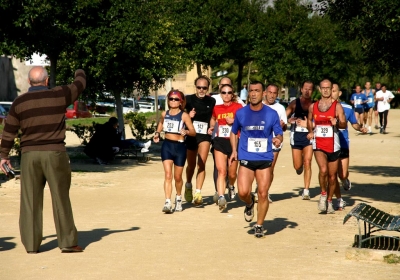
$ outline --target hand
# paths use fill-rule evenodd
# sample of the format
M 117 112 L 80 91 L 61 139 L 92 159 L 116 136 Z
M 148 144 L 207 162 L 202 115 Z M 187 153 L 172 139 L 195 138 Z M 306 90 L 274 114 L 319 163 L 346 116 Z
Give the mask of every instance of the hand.
M 215 128 L 210 128 L 212 127 L 209 128 L 207 133 L 210 135 L 212 135 L 212 133 L 214 129 Z
M 231 157 L 229 159 L 229 166 L 231 166 L 232 162 L 236 160 L 237 160 L 237 153 L 235 150 L 233 153 L 232 151 Z
M 315 133 L 311 132 L 307 134 L 307 138 L 308 140 L 312 140 L 314 138 L 314 134 Z
M 180 130 L 180 134 L 183 136 L 186 136 L 187 134 L 187 130 L 183 128 Z
M 281 142 L 279 138 L 275 137 L 272 139 L 272 141 L 273 145 L 277 148 L 279 148 L 281 144 Z
M 288 119 L 288 122 L 292 124 L 295 124 L 297 119 L 296 117 L 292 117 Z
M 195 108 L 193 108 L 189 113 L 190 118 L 194 118 L 194 117 L 196 113 Z
M 332 125 L 335 126 L 336 126 L 337 122 L 338 122 L 337 118 L 331 118 L 330 120 Z
M 230 117 L 226 117 L 225 119 L 228 125 L 232 125 L 234 121 L 234 118 Z
M 307 126 L 307 117 L 303 117 L 306 119 L 304 120 L 298 118 L 296 121 L 296 125 L 302 127 L 306 128 Z
M 360 132 L 364 134 L 366 134 L 368 132 L 367 128 L 363 127 L 361 129 L 360 127 Z
M 6 164 L 8 165 L 10 169 L 14 169 L 12 167 L 9 159 L 2 159 L 0 163 L 0 167 L 4 174 L 7 174 L 7 172 L 4 168 L 3 165 Z
M 153 139 L 154 143 L 158 143 L 160 139 L 159 137 L 159 133 L 155 133 L 155 136 L 154 134 Z

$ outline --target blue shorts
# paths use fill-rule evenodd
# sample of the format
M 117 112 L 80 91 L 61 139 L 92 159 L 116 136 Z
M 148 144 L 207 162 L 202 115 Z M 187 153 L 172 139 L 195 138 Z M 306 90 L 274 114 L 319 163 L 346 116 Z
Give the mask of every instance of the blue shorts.
M 162 161 L 167 160 L 173 160 L 174 164 L 174 165 L 183 167 L 185 165 L 186 157 L 186 146 L 184 142 L 180 142 L 167 139 L 165 139 L 162 145 L 161 150 L 161 157 Z
M 355 108 L 354 111 L 359 114 L 363 114 L 364 112 L 364 108 Z

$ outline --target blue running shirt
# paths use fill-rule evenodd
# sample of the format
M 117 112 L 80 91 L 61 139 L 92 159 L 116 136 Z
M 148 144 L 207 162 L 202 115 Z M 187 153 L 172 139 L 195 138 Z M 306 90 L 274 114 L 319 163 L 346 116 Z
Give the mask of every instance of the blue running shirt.
M 261 110 L 257 111 L 252 111 L 248 105 L 237 111 L 235 117 L 231 132 L 237 135 L 239 130 L 241 131 L 238 148 L 238 160 L 261 161 L 266 161 L 264 160 L 272 161 L 274 157 L 273 155 L 272 144 L 273 132 L 277 135 L 284 135 L 280 124 L 280 120 L 277 112 L 267 106 L 263 106 Z
M 350 122 L 352 124 L 356 124 L 357 122 L 357 120 L 355 116 L 355 113 L 351 106 L 344 102 L 341 102 L 342 107 L 343 107 L 346 118 L 346 121 Z M 340 145 L 342 149 L 349 149 L 349 137 L 348 128 L 344 129 L 339 129 L 339 133 Z

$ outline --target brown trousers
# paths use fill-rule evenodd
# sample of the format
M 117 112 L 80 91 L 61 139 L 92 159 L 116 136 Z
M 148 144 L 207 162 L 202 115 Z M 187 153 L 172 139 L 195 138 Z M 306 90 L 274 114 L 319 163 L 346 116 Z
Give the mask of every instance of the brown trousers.
M 69 158 L 66 152 L 48 151 L 30 151 L 22 154 L 21 163 L 21 190 L 20 217 L 19 221 L 21 238 L 26 251 L 38 251 L 42 241 L 43 235 L 43 204 L 44 188 L 47 181 L 51 194 L 53 210 L 53 214 L 57 235 L 58 245 L 60 248 L 73 246 L 77 245 L 77 231 L 74 222 L 72 210 L 69 196 L 69 192 L 71 180 L 71 171 L 69 162 Z

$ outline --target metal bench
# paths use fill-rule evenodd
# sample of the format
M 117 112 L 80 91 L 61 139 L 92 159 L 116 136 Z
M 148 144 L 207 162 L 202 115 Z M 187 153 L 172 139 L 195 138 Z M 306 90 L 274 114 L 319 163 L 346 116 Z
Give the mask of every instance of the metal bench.
M 358 248 L 364 248 L 379 247 L 379 249 L 382 249 L 390 247 L 391 249 L 398 248 L 397 250 L 400 250 L 400 236 L 393 236 L 381 235 L 375 236 L 370 234 L 372 233 L 384 230 L 385 231 L 393 231 L 400 232 L 400 216 L 394 216 L 387 213 L 364 203 L 360 203 L 353 208 L 344 218 L 343 225 L 353 216 L 357 218 L 357 221 L 359 230 L 358 239 L 356 234 L 355 245 L 358 243 Z M 364 220 L 364 235 L 362 235 L 361 230 L 360 220 Z
M 120 150 L 117 154 L 117 155 L 128 158 L 131 156 L 140 160 L 146 162 L 150 160 L 150 155 L 149 157 L 148 153 L 143 153 L 142 154 L 141 149 L 143 149 L 135 146 L 128 146 L 130 147 L 120 149 Z

